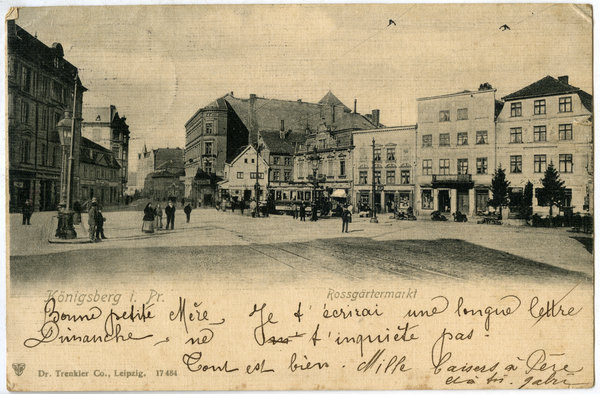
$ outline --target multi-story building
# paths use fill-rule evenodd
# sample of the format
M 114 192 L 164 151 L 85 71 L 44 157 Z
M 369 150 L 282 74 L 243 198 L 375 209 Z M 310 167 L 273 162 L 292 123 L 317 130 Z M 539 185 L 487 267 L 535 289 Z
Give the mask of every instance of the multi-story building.
M 83 203 L 95 197 L 101 205 L 115 204 L 119 202 L 121 197 L 121 168 L 114 156 L 114 152 L 82 136 L 79 160 L 80 158 L 80 191 L 78 199 Z
M 159 171 L 163 171 L 167 170 L 173 173 L 178 173 L 184 169 L 183 154 L 183 150 L 180 148 L 161 148 L 150 150 L 144 145 L 143 151 L 138 154 L 138 160 L 136 176 L 136 190 L 144 191 L 145 187 L 145 181 L 149 175 Z
M 416 183 L 417 209 L 423 216 L 436 210 L 451 213 L 458 211 L 464 214 L 471 215 L 486 211 L 491 197 L 490 191 L 492 175 L 496 166 L 495 155 L 495 119 L 503 104 L 495 99 L 495 90 L 488 84 L 483 84 L 478 91 L 465 91 L 453 94 L 418 99 L 418 127 L 416 140 L 418 161 Z
M 511 184 L 510 194 L 520 195 L 528 181 L 534 184 L 534 211 L 548 212 L 539 193 L 542 187 L 541 180 L 548 165 L 552 163 L 557 170 L 567 189 L 564 205 L 580 212 L 590 211 L 593 200 L 593 99 L 591 95 L 569 84 L 568 75 L 556 78 L 546 76 L 540 80 L 503 98 L 505 105 L 497 120 L 496 144 L 498 165 L 502 165 Z
M 194 194 L 209 196 L 214 195 L 215 182 L 224 177 L 225 163 L 234 159 L 239 149 L 249 144 L 256 144 L 259 135 L 270 132 L 279 133 L 281 122 L 285 122 L 285 130 L 291 130 L 291 138 L 301 135 L 314 134 L 323 120 L 331 125 L 349 122 L 348 116 L 353 112 L 329 91 L 318 103 L 308 103 L 301 100 L 292 101 L 263 98 L 252 93 L 248 99 L 237 98 L 231 93 L 216 100 L 207 106 L 198 110 L 186 124 L 186 145 L 185 152 L 186 174 L 186 196 L 193 196 Z M 362 128 L 373 128 L 373 122 L 366 121 L 370 125 Z M 285 169 L 284 172 L 280 175 L 285 177 Z
M 50 48 L 17 25 L 14 20 L 7 20 L 7 86 L 8 144 L 9 206 L 11 212 L 19 211 L 26 200 L 32 201 L 35 210 L 56 210 L 60 200 L 62 157 L 62 151 L 60 139 L 56 126 L 64 116 L 66 109 L 75 109 L 74 118 L 81 119 L 82 98 L 86 88 L 81 85 L 76 67 L 64 59 L 64 52 L 61 43 L 54 43 Z M 73 136 L 72 201 L 79 196 L 79 159 L 81 128 L 80 122 L 76 120 Z
M 115 158 L 120 167 L 120 172 L 119 176 L 121 184 L 118 193 L 118 197 L 115 203 L 121 203 L 124 195 L 127 189 L 128 175 L 129 147 L 129 126 L 127 125 L 125 117 L 120 117 L 115 106 L 111 105 L 108 107 L 87 107 L 83 108 L 82 136 L 96 143 L 113 152 Z
M 416 161 L 416 125 L 410 125 L 357 131 L 353 133 L 354 144 L 353 185 L 353 193 L 356 204 L 355 208 L 359 209 L 366 206 L 373 207 L 372 192 L 373 179 L 375 179 L 376 188 L 375 195 L 375 206 L 378 212 L 391 212 L 413 208 L 417 205 L 414 194 L 416 177 L 415 169 Z
M 260 156 L 252 145 L 241 148 L 236 157 L 225 165 L 224 180 L 219 183 L 219 187 L 221 194 L 221 198 L 236 201 L 248 201 L 254 198 L 258 201 L 262 201 L 266 200 L 266 193 L 268 182 L 267 176 L 269 169 L 268 163 Z M 258 200 L 256 194 L 256 186 L 258 182 L 259 188 Z

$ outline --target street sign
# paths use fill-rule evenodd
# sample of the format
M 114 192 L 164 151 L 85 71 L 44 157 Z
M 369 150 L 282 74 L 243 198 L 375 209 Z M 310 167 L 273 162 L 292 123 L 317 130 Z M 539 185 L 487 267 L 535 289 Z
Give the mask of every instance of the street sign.
M 384 185 L 377 185 L 377 190 L 379 191 L 383 191 L 384 189 Z

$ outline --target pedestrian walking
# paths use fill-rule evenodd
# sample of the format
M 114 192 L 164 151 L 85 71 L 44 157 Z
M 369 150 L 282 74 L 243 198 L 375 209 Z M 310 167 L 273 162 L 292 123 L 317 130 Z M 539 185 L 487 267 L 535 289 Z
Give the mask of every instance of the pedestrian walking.
M 305 221 L 306 213 L 306 208 L 303 202 L 302 202 L 299 209 L 300 221 Z
M 257 208 L 258 206 L 255 200 L 253 199 L 252 198 L 250 205 L 250 206 L 252 217 L 258 217 L 258 213 Z
M 239 205 L 240 207 L 241 215 L 245 214 L 244 213 L 245 206 L 245 202 L 246 201 L 242 200 Z
M 235 212 L 236 200 L 232 200 L 231 203 L 231 210 L 233 214 Z
M 299 209 L 298 205 L 294 203 L 293 209 L 292 212 L 293 219 L 298 219 L 299 217 Z
M 172 200 L 169 200 L 168 205 L 165 209 L 165 213 L 167 218 L 167 223 L 165 229 L 168 230 L 170 224 L 170 230 L 174 229 L 174 225 L 175 211 L 176 209 Z
M 190 217 L 192 209 L 189 203 L 185 206 L 184 211 L 185 215 L 186 213 L 186 222 L 189 223 L 190 223 Z
M 162 208 L 161 207 L 158 203 L 155 209 L 155 226 L 156 230 L 162 230 L 163 226 L 162 222 L 163 212 Z
M 316 204 L 312 204 L 311 207 L 311 221 L 316 221 L 318 220 L 317 213 L 317 208 Z
M 148 203 L 144 209 L 144 214 L 143 221 L 142 232 L 149 233 L 153 233 L 154 231 L 154 222 L 155 216 L 154 209 L 151 202 L 148 202 Z
M 30 225 L 30 221 L 32 214 L 32 210 L 33 212 L 32 206 L 30 202 L 30 200 L 26 200 L 23 205 L 22 208 L 22 216 L 23 214 L 22 221 L 22 225 Z
M 96 238 L 96 230 L 97 222 L 96 222 L 98 210 L 97 198 L 92 198 L 89 210 L 88 211 L 88 230 L 91 243 L 92 242 L 96 242 L 101 241 Z
M 98 207 L 97 213 L 96 216 L 96 229 L 95 238 L 99 240 L 102 239 L 107 239 L 107 237 L 105 237 L 103 227 L 104 229 L 104 223 L 106 220 L 103 216 L 101 207 Z
M 348 205 L 345 205 L 342 212 L 342 233 L 346 232 L 347 234 L 348 232 L 348 225 L 351 219 L 351 214 L 348 208 Z
M 185 203 L 185 198 L 182 198 L 181 201 L 181 206 L 184 207 Z

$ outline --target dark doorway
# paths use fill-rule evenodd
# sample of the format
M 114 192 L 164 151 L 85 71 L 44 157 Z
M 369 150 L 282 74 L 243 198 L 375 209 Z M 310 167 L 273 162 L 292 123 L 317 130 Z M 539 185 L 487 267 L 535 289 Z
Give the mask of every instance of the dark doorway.
M 443 212 L 450 212 L 450 202 L 451 204 L 449 190 L 439 190 L 438 193 L 438 211 Z
M 469 214 L 470 210 L 470 206 L 468 190 L 464 191 L 459 190 L 457 194 L 458 199 L 458 203 L 457 210 L 464 214 Z

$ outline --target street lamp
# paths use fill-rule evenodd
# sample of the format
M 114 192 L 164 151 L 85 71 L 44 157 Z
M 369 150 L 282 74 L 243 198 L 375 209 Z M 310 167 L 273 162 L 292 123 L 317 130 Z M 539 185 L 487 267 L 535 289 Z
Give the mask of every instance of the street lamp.
M 57 129 L 59 134 L 62 150 L 61 181 L 61 193 L 59 205 L 58 220 L 58 225 L 55 236 L 62 239 L 74 239 L 78 237 L 73 226 L 73 212 L 70 208 L 71 181 L 70 183 L 73 156 L 72 158 L 72 150 L 74 123 L 71 111 L 67 109 L 65 112 L 65 116 L 57 125 Z M 71 146 L 71 153 L 69 158 L 67 149 Z
M 312 201 L 313 201 L 311 209 L 311 221 L 318 221 L 317 212 L 317 208 L 316 193 L 318 185 L 318 181 L 317 176 L 318 169 L 321 158 L 317 153 L 317 147 L 315 146 L 313 150 L 313 154 L 307 157 L 311 162 L 313 169 L 313 195 Z
M 375 173 L 375 140 L 373 137 L 372 144 L 373 157 L 372 164 L 372 216 L 370 222 L 373 223 L 378 223 L 377 217 L 375 195 L 376 186 Z
M 257 141 L 256 154 L 256 171 L 255 176 L 256 174 L 255 191 L 255 201 L 256 205 L 255 212 L 255 217 L 258 218 L 259 216 L 259 194 L 260 190 L 259 179 L 259 156 L 261 148 L 261 146 Z

